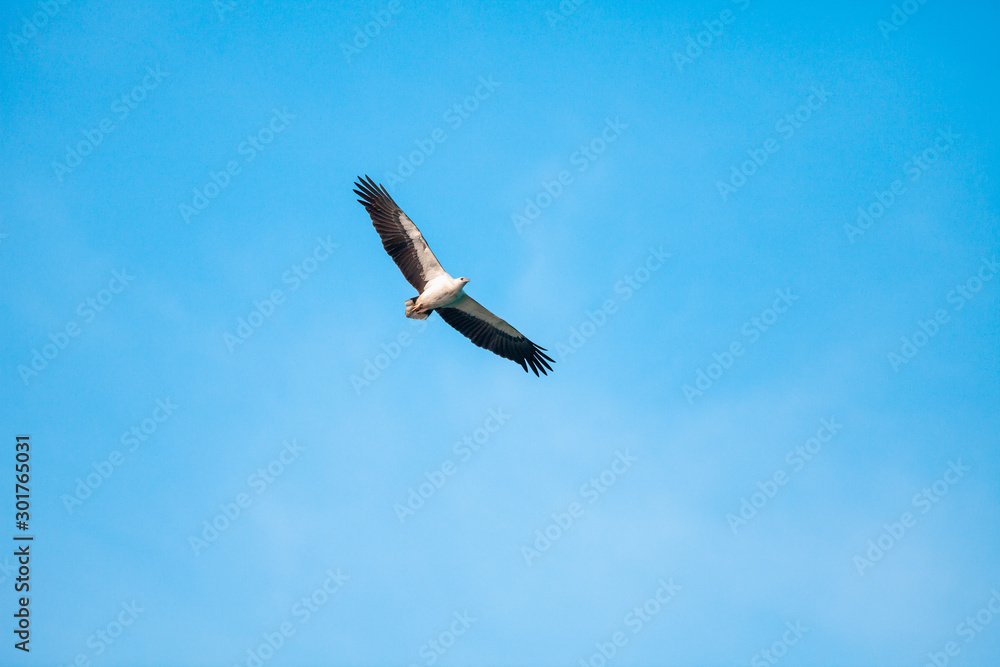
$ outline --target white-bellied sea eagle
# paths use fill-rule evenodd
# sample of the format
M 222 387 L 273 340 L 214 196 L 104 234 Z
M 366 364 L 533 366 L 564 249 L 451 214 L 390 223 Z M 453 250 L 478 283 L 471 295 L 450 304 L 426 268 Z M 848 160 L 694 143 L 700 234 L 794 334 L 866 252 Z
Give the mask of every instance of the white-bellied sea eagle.
M 463 288 L 470 280 L 464 277 L 454 279 L 444 270 L 415 225 L 399 207 L 384 188 L 367 176 L 355 183 L 358 189 L 354 190 L 367 210 L 387 252 L 397 265 L 406 279 L 420 294 L 405 301 L 405 317 L 425 320 L 431 312 L 436 312 L 451 326 L 468 338 L 476 345 L 517 363 L 527 372 L 529 368 L 537 375 L 553 369 L 548 362 L 556 363 L 544 351 L 505 321 L 495 315 L 464 293 Z

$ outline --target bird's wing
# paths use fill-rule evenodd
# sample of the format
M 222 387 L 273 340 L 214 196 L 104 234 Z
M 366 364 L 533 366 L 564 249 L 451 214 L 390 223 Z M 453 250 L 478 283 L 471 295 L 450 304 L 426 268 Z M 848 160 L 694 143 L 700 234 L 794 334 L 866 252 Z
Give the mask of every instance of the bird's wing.
M 369 176 L 367 180 L 359 178 L 355 185 L 359 188 L 353 191 L 362 198 L 357 201 L 365 206 L 382 241 L 385 249 L 400 269 L 407 281 L 422 293 L 427 282 L 446 273 L 428 246 L 421 233 L 413 223 L 393 200 L 384 187 L 375 184 Z
M 553 370 L 548 362 L 556 363 L 543 352 L 545 348 L 537 346 L 506 322 L 492 313 L 470 297 L 464 294 L 461 298 L 449 307 L 435 309 L 447 323 L 471 340 L 474 344 L 505 358 L 519 363 L 527 373 L 529 365 L 534 374 L 547 374 L 547 370 Z

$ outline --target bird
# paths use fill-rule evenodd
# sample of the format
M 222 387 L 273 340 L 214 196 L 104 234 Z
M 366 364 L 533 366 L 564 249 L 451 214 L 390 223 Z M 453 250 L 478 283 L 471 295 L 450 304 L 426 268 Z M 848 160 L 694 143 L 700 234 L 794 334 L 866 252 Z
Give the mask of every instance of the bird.
M 385 188 L 367 176 L 357 179 L 354 192 L 368 213 L 386 251 L 397 265 L 405 278 L 418 292 L 417 296 L 406 300 L 404 314 L 407 318 L 425 320 L 434 311 L 446 322 L 476 345 L 518 364 L 527 372 L 546 375 L 556 361 L 544 353 L 546 349 L 535 344 L 504 320 L 498 317 L 464 292 L 465 285 L 471 281 L 465 277 L 454 278 L 445 271 L 431 250 L 418 228 L 394 201 Z

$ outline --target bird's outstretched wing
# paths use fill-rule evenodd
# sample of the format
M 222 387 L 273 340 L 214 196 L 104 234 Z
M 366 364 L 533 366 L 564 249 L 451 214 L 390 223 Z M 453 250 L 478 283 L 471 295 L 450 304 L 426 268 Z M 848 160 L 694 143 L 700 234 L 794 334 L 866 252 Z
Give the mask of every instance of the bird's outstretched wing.
M 493 314 L 469 296 L 463 294 L 460 300 L 448 307 L 435 309 L 447 323 L 471 340 L 476 345 L 517 363 L 527 372 L 529 367 L 537 376 L 540 370 L 543 375 L 553 368 L 547 362 L 556 362 L 545 354 L 544 349 L 533 343 L 505 321 Z
M 354 192 L 362 199 L 358 200 L 367 210 L 387 252 L 398 266 L 406 279 L 412 286 L 422 293 L 428 281 L 446 273 L 415 225 L 398 206 L 385 189 L 366 176 L 364 180 L 359 177 Z

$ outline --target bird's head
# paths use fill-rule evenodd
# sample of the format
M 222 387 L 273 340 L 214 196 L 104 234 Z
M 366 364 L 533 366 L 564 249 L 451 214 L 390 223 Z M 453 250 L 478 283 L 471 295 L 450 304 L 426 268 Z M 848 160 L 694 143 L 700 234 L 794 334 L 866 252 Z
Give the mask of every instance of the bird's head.
M 465 277 L 461 277 L 457 279 L 463 286 L 471 281 L 467 278 Z

